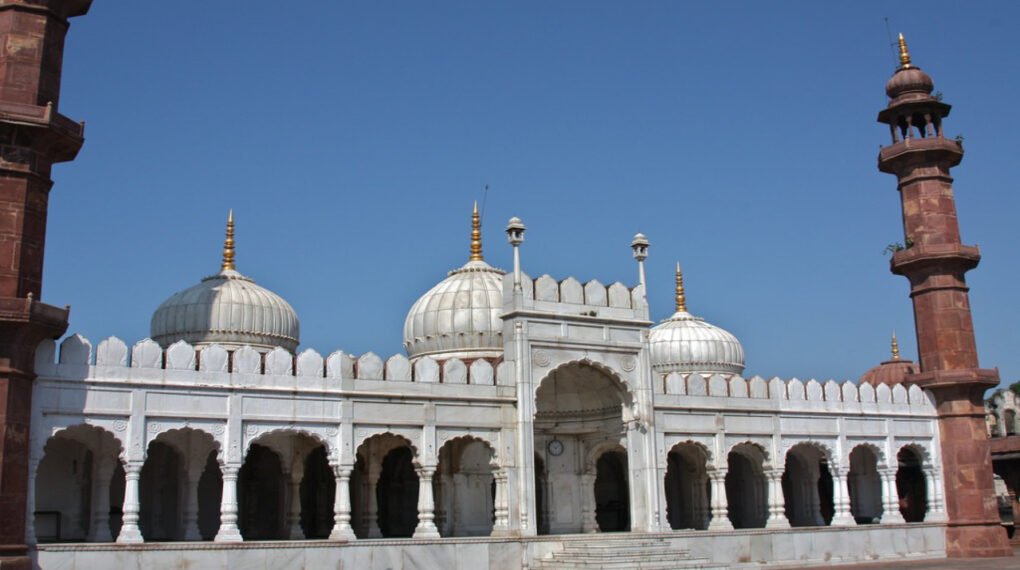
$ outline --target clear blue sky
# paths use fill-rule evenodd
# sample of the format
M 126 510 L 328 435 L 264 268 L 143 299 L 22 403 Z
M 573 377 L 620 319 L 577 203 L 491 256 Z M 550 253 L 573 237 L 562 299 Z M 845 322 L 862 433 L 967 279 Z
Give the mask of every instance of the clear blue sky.
M 519 215 L 529 227 L 522 255 L 525 272 L 633 284 L 637 278 L 628 243 L 638 230 L 650 236 L 649 295 L 656 321 L 671 313 L 673 261 L 683 261 L 690 310 L 735 333 L 745 345 L 748 375 L 852 379 L 888 356 L 889 332 L 898 331 L 904 355 L 917 358 L 907 281 L 890 274 L 883 248 L 903 238 L 894 177 L 876 171 L 877 148 L 888 143 L 888 130 L 875 121 L 894 62 L 883 18 L 907 37 L 915 63 L 931 74 L 953 110 L 946 133 L 964 135 L 967 155 L 953 174 L 965 243 L 981 245 L 984 260 L 968 277 L 982 365 L 1000 367 L 1004 381 L 1020 380 L 1017 289 L 1020 131 L 1020 52 L 1014 39 L 1020 4 L 941 2 L 643 2 L 183 2 L 167 3 L 97 1 L 88 15 L 73 21 L 66 48 L 61 112 L 87 122 L 86 145 L 75 162 L 54 169 L 43 300 L 72 307 L 71 328 L 94 341 L 115 334 L 131 343 L 148 335 L 150 313 L 167 297 L 218 270 L 225 216 L 231 206 L 237 218 L 238 269 L 288 299 L 301 317 L 303 348 L 399 353 L 403 318 L 415 299 L 467 259 L 470 203 L 490 184 L 484 216 L 485 257 L 495 265 L 509 269 L 511 253 L 502 230 L 509 216 Z

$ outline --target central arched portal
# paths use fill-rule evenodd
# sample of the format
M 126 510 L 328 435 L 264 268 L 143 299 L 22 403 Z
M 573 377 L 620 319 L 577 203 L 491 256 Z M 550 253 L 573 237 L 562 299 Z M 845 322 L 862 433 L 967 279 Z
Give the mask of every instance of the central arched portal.
M 536 511 L 539 515 L 538 532 L 542 534 L 625 531 L 630 529 L 630 488 L 624 412 L 629 409 L 630 396 L 621 382 L 610 373 L 589 362 L 583 361 L 565 364 L 551 371 L 542 381 L 537 391 L 534 436 L 536 455 Z

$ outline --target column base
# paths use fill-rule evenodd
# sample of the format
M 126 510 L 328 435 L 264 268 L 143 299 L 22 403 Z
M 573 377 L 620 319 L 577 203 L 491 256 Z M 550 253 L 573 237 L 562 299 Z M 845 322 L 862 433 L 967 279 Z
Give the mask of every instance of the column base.
M 1005 529 L 998 524 L 984 524 L 969 526 L 947 526 L 946 531 L 946 555 L 950 558 L 976 558 L 1009 557 L 1013 556 L 1013 549 L 1009 543 Z
M 236 526 L 228 527 L 223 527 L 221 524 L 221 527 L 214 538 L 214 542 L 243 542 L 243 537 Z
M 786 516 L 781 518 L 772 518 L 768 519 L 766 524 L 766 528 L 773 529 L 787 529 L 792 528 Z
M 337 528 L 335 525 L 327 540 L 334 541 L 355 541 L 357 538 L 353 530 L 349 525 L 345 528 Z
M 514 537 L 519 536 L 519 533 L 508 529 L 493 529 L 489 536 L 499 538 Z
M 437 529 L 434 525 L 419 525 L 416 529 L 413 535 L 413 538 L 439 538 L 440 535 Z
M 141 532 L 138 528 L 122 528 L 116 540 L 116 543 L 121 544 L 135 544 L 144 542 Z
M 727 530 L 735 530 L 732 524 L 727 518 L 713 518 L 710 522 L 708 526 L 708 530 L 712 531 Z
M 289 535 L 289 540 L 305 540 L 305 535 L 303 531 L 300 526 L 295 527 L 291 527 Z
M 834 516 L 829 526 L 847 527 L 856 526 L 857 524 L 855 520 L 852 516 L 847 515 L 845 516 Z
M 895 513 L 889 514 L 883 514 L 880 520 L 880 524 L 907 524 L 901 513 L 897 510 Z

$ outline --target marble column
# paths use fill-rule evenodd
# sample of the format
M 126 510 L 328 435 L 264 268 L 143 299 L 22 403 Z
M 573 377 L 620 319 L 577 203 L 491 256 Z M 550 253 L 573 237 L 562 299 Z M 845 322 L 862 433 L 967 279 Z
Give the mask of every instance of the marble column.
M 728 503 L 725 485 L 726 469 L 715 469 L 708 472 L 712 487 L 711 510 L 712 517 L 708 527 L 709 530 L 732 530 L 733 526 L 728 517 Z
M 110 485 L 115 466 L 114 459 L 105 459 L 97 462 L 93 481 L 92 498 L 92 516 L 90 524 L 88 540 L 92 542 L 112 542 L 113 538 L 110 531 L 109 519 L 110 503 Z
M 896 473 L 896 469 L 891 469 L 887 468 L 879 471 L 882 481 L 883 492 L 882 496 L 883 512 L 880 523 L 885 524 L 902 524 L 906 522 L 900 511 L 899 504 L 899 499 L 895 481 Z
M 240 469 L 240 465 L 221 465 L 222 485 L 220 526 L 214 540 L 218 542 L 239 542 L 243 540 L 238 527 L 238 512 L 237 489 L 238 473 Z
M 379 470 L 370 467 L 367 472 L 365 487 L 366 487 L 366 498 L 365 519 L 367 538 L 381 538 L 382 534 L 378 522 L 378 500 L 376 491 L 380 474 Z
M 494 513 L 494 522 L 491 536 L 510 536 L 509 519 L 508 480 L 508 476 L 506 472 L 502 470 L 492 471 L 496 489 L 493 507 Z
M 291 540 L 305 540 L 305 535 L 301 525 L 301 504 L 300 489 L 303 471 L 295 470 L 290 473 L 288 480 L 288 507 L 287 520 L 288 538 Z
M 849 496 L 849 484 L 846 470 L 835 468 L 831 468 L 831 472 L 833 483 L 833 492 L 834 514 L 831 522 L 831 526 L 856 526 L 856 522 L 851 513 Z
M 596 477 L 595 473 L 586 473 L 580 476 L 581 483 L 582 511 L 582 527 L 581 532 L 586 533 L 595 533 L 599 531 L 596 515 L 596 501 L 594 485 Z M 546 495 L 548 501 L 548 495 Z
M 335 485 L 334 512 L 334 525 L 328 540 L 339 541 L 355 540 L 356 537 L 351 525 L 351 511 L 350 488 L 351 467 L 334 467 Z
M 128 462 L 125 468 L 125 490 L 122 510 L 123 518 L 122 526 L 116 542 L 121 543 L 140 543 L 144 541 L 138 525 L 140 509 L 139 482 L 142 462 Z
M 790 528 L 790 524 L 785 512 L 785 498 L 783 494 L 782 482 L 783 470 L 773 468 L 765 472 L 768 479 L 768 519 L 766 524 L 766 528 Z
M 422 466 L 416 469 L 419 479 L 418 521 L 418 525 L 413 535 L 414 538 L 437 538 L 440 536 L 434 522 L 434 511 L 435 507 L 434 503 L 432 479 L 435 472 L 435 467 L 431 466 L 427 467 Z
M 942 503 L 940 479 L 934 469 L 930 465 L 923 470 L 925 477 L 926 485 L 927 511 L 923 521 L 928 522 L 945 522 L 947 518 L 944 506 Z
M 192 467 L 188 470 L 184 485 L 184 507 L 183 512 L 184 540 L 189 541 L 201 541 L 202 539 L 198 524 L 198 512 L 199 508 L 198 489 L 198 484 L 205 466 L 203 462 L 196 466 L 194 464 L 199 462 L 192 458 Z

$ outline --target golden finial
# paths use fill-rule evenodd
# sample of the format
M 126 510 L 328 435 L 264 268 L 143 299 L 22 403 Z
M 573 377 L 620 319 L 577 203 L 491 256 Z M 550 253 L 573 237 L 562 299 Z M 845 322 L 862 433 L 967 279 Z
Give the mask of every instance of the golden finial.
M 471 235 L 470 254 L 469 261 L 483 261 L 481 234 L 481 225 L 477 202 L 475 200 L 472 215 L 472 226 Z
M 681 271 L 680 263 L 677 261 L 676 268 L 676 272 L 675 276 L 676 284 L 675 310 L 678 312 L 687 312 L 686 306 L 682 272 Z
M 228 215 L 228 219 L 226 229 L 226 237 L 224 245 L 223 256 L 221 271 L 232 270 L 236 270 L 235 264 L 234 227 L 232 208 Z
M 895 332 L 893 332 L 892 337 L 891 344 L 891 348 L 892 360 L 900 360 L 900 353 L 897 338 Z
M 898 39 L 899 47 L 899 57 L 901 65 L 900 68 L 904 69 L 912 67 L 910 57 L 904 37 L 901 32 Z

